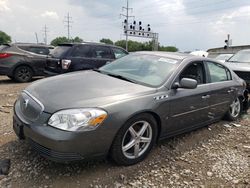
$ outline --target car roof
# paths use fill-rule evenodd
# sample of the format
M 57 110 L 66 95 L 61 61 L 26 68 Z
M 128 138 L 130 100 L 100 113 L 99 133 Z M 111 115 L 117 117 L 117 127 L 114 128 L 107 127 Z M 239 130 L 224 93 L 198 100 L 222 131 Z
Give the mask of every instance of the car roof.
M 110 44 L 101 43 L 91 42 L 83 42 L 81 43 L 62 43 L 57 45 L 60 46 L 68 46 L 83 45 L 88 44 L 89 45 L 93 45 L 104 46 L 108 46 L 118 48 L 126 51 L 126 50 L 119 46 L 114 45 Z
M 9 45 L 23 46 L 30 46 L 39 47 L 43 47 L 54 48 L 54 46 L 50 45 L 43 44 L 31 43 L 13 43 Z
M 140 52 L 136 52 L 134 53 L 139 54 L 152 55 L 159 56 L 169 58 L 180 60 L 182 60 L 186 58 L 190 58 L 189 57 L 191 58 L 196 57 L 196 56 L 189 54 L 177 52 L 171 52 L 155 51 L 138 51 Z

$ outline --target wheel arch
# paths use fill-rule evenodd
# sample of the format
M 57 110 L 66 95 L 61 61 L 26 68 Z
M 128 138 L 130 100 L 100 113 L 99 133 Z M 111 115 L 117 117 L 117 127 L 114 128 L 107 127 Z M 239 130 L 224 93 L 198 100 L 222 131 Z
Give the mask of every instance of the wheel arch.
M 22 62 L 23 63 L 19 63 L 14 67 L 13 68 L 11 72 L 11 76 L 13 76 L 15 71 L 16 71 L 17 68 L 22 66 L 26 66 L 30 68 L 32 70 L 33 74 L 35 73 L 34 68 L 30 65 L 26 63 Z
M 122 127 L 131 119 L 142 114 L 148 114 L 153 115 L 151 116 L 155 119 L 157 126 L 157 139 L 156 139 L 158 142 L 161 133 L 162 127 L 162 122 L 160 116 L 156 113 L 150 110 L 141 110 L 143 111 L 139 111 L 134 113 L 129 116 L 128 117 L 124 122 L 120 128 L 119 128 L 115 134 L 114 138 L 115 138 Z M 112 142 L 111 146 L 113 144 L 113 140 Z

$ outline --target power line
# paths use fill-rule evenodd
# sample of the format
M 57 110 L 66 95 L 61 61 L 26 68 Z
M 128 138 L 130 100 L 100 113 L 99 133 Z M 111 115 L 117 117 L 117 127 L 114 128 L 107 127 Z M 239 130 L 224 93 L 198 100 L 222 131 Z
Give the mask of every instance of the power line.
M 65 25 L 67 28 L 68 39 L 70 39 L 70 28 L 72 28 L 72 22 L 73 24 L 72 18 L 68 12 L 67 16 L 65 16 L 64 23 L 66 23 L 66 25 Z

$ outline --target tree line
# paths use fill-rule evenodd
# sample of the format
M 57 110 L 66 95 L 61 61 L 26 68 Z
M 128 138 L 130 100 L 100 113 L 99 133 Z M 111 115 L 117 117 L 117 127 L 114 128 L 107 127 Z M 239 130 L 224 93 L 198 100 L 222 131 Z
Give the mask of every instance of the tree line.
M 152 45 L 153 45 L 152 41 L 146 42 L 140 42 L 129 40 L 128 43 L 128 50 L 129 52 L 142 51 L 152 51 Z M 63 36 L 61 37 L 57 37 L 51 41 L 50 45 L 57 46 L 58 44 L 67 43 L 80 43 L 84 42 L 84 40 L 77 36 L 74 38 L 68 39 L 67 37 Z M 104 38 L 99 41 L 102 43 L 119 46 L 125 49 L 126 47 L 126 41 L 124 40 L 119 40 L 115 42 L 114 42 L 110 39 Z M 9 35 L 2 31 L 0 31 L 0 44 L 9 43 L 11 42 L 11 38 Z M 158 48 L 160 52 L 161 51 L 165 51 L 174 52 L 179 51 L 177 50 L 179 49 L 174 46 L 163 46 L 159 44 Z

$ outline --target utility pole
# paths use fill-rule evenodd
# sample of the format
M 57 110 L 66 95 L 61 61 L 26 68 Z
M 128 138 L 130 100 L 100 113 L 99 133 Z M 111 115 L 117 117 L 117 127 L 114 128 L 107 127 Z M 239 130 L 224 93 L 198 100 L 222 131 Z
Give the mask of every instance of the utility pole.
M 47 38 L 48 28 L 45 24 L 43 31 L 44 35 L 44 43 L 47 44 Z
M 130 16 L 129 14 L 129 10 L 131 11 L 134 9 L 130 8 L 129 7 L 129 1 L 127 0 L 127 2 L 126 7 L 122 7 L 122 11 L 124 10 L 126 11 L 126 15 L 122 14 L 119 15 L 125 17 L 125 19 L 123 23 L 124 23 L 124 27 L 126 38 L 126 50 L 128 50 L 128 31 L 127 33 L 129 22 L 129 18 L 133 17 L 134 19 L 134 16 Z
M 35 31 L 35 35 L 37 44 L 39 43 L 38 36 L 36 32 Z
M 70 29 L 72 26 L 72 22 L 73 24 L 72 18 L 68 12 L 67 16 L 65 16 L 64 23 L 66 23 L 66 25 L 65 26 L 67 27 L 68 41 L 70 38 Z

